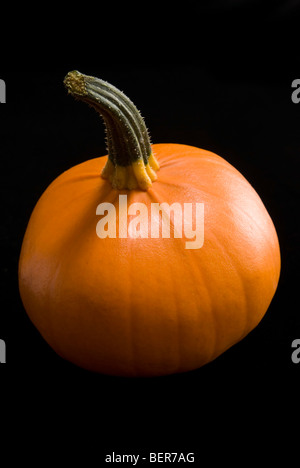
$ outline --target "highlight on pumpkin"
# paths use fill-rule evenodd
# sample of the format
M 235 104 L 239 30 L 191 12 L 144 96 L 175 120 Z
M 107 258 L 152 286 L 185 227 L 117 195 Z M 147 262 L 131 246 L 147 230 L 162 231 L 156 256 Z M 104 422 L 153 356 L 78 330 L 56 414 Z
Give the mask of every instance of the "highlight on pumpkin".
M 109 83 L 94 77 L 84 75 L 77 71 L 72 71 L 65 76 L 64 83 L 69 93 L 92 106 L 100 113 L 103 118 L 106 130 L 108 157 L 107 162 L 101 174 L 103 178 L 109 180 L 114 188 L 131 190 L 135 189 L 148 190 L 157 178 L 156 173 L 159 169 L 159 164 L 152 151 L 149 134 L 141 114 L 129 98 L 122 92 Z

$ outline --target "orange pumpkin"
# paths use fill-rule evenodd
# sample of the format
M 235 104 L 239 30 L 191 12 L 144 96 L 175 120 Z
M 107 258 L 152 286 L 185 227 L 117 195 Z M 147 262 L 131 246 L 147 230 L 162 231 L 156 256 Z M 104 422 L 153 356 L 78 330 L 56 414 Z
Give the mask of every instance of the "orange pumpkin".
M 64 81 L 69 92 L 96 108 L 102 114 L 107 130 L 108 157 L 91 159 L 64 172 L 47 188 L 34 209 L 24 237 L 19 264 L 19 284 L 22 301 L 31 320 L 51 347 L 62 357 L 84 368 L 106 374 L 126 376 L 156 376 L 192 370 L 210 362 L 249 333 L 261 320 L 268 308 L 278 285 L 280 270 L 280 249 L 274 225 L 259 196 L 243 176 L 225 160 L 209 151 L 179 144 L 150 144 L 144 121 L 130 100 L 114 87 L 98 79 L 70 71 Z M 197 206 L 202 218 L 196 219 Z

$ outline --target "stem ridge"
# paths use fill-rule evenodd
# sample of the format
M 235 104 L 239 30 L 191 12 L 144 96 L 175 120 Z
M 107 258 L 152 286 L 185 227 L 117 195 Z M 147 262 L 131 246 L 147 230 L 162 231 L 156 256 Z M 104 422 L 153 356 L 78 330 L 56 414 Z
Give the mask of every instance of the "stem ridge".
M 109 83 L 100 79 L 82 74 L 77 71 L 72 71 L 66 75 L 64 83 L 69 93 L 93 107 L 103 118 L 106 130 L 106 137 L 108 153 L 108 161 L 102 172 L 102 177 L 109 179 L 115 189 L 132 189 L 139 188 L 146 191 L 156 179 L 156 172 L 159 168 L 158 162 L 152 152 L 149 134 L 143 118 L 137 108 L 125 94 Z

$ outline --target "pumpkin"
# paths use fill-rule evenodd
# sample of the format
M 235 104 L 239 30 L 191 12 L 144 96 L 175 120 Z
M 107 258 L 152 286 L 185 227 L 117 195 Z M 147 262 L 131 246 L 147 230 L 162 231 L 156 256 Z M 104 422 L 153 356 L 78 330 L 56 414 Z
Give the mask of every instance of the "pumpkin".
M 34 208 L 23 239 L 19 263 L 19 282 L 20 294 L 28 316 L 50 346 L 63 358 L 83 368 L 104 374 L 123 376 L 158 376 L 189 371 L 207 364 L 243 338 L 256 327 L 266 312 L 276 291 L 280 273 L 280 249 L 274 225 L 261 199 L 246 179 L 230 164 L 221 157 L 207 150 L 180 144 L 150 144 L 149 135 L 142 117 L 132 102 L 119 90 L 104 81 L 74 71 L 67 74 L 64 82 L 68 92 L 96 109 L 103 118 L 107 134 L 108 157 L 96 157 L 71 168 L 59 176 L 45 191 Z

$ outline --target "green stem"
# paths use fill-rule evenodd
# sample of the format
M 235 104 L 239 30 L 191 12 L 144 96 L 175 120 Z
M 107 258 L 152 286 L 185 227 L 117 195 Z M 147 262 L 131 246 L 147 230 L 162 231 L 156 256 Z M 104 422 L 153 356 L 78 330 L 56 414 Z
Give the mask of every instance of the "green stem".
M 64 81 L 65 86 L 72 95 L 94 107 L 103 117 L 106 129 L 108 156 L 108 161 L 101 176 L 109 179 L 114 187 L 121 189 L 125 188 L 129 189 L 140 188 L 146 191 L 156 179 L 156 172 L 159 166 L 151 150 L 150 138 L 142 116 L 132 102 L 125 94 L 109 83 L 94 77 L 84 75 L 75 70 L 67 74 Z

